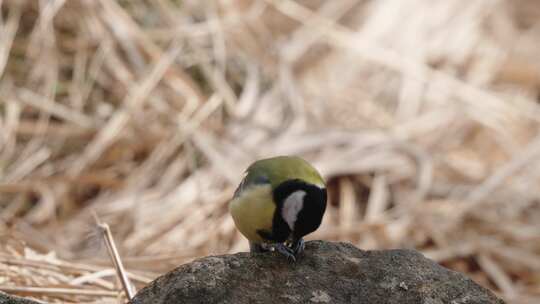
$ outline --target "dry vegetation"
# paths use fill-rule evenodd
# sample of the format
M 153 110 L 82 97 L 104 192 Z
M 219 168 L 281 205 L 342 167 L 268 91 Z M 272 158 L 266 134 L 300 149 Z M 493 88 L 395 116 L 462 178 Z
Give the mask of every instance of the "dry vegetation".
M 92 211 L 110 226 L 132 283 L 139 288 L 163 272 L 199 256 L 247 250 L 247 242 L 237 233 L 227 212 L 228 201 L 247 164 L 258 158 L 279 154 L 298 154 L 313 162 L 329 180 L 331 204 L 321 228 L 312 238 L 349 241 L 363 248 L 415 247 L 449 268 L 463 271 L 512 303 L 540 303 L 540 59 L 540 3 L 536 0 L 416 0 L 270 1 L 228 0 L 216 1 L 5 0 L 1 3 L 0 61 L 0 290 L 53 302 L 116 303 L 124 296 L 108 256 L 92 232 L 95 228 Z

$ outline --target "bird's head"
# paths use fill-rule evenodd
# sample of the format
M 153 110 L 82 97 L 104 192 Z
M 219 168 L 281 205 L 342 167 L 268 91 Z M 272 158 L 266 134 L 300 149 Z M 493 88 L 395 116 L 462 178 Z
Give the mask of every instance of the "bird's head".
M 277 206 L 277 211 L 280 216 L 276 216 L 275 220 L 283 224 L 275 223 L 275 227 L 286 227 L 283 229 L 289 229 L 295 233 L 297 237 L 301 237 L 313 231 L 319 227 L 326 208 L 326 201 L 327 197 L 326 188 L 324 180 L 317 170 L 302 158 L 294 156 L 280 156 L 266 159 L 264 159 L 254 162 L 246 171 L 246 176 L 239 189 L 249 187 L 250 185 L 271 184 L 273 199 Z

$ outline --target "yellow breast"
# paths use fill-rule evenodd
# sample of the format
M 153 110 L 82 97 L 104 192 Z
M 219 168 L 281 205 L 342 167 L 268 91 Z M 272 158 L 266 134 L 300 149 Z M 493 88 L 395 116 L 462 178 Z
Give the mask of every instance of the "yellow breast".
M 251 242 L 260 243 L 264 241 L 257 232 L 257 230 L 266 230 L 271 233 L 272 227 L 272 221 L 276 206 L 272 200 L 271 187 L 270 185 L 254 185 L 246 189 L 237 197 L 230 202 L 229 209 L 236 226 L 241 233 Z

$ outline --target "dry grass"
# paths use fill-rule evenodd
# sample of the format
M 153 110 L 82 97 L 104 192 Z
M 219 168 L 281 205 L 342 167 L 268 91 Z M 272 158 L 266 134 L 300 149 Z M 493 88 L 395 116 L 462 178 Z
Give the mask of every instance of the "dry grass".
M 111 227 L 130 280 L 139 288 L 157 275 L 199 256 L 247 250 L 247 243 L 235 230 L 226 205 L 246 165 L 258 158 L 279 154 L 299 154 L 313 162 L 329 179 L 331 204 L 322 227 L 312 238 L 349 241 L 363 248 L 415 247 L 445 266 L 465 272 L 512 303 L 540 303 L 540 97 L 540 4 L 535 0 L 459 0 L 443 1 L 421 0 L 270 1 L 244 0 L 215 1 L 1 0 L 0 60 L 0 290 L 32 296 L 45 301 L 116 303 L 125 296 L 108 257 L 93 234 L 93 210 Z

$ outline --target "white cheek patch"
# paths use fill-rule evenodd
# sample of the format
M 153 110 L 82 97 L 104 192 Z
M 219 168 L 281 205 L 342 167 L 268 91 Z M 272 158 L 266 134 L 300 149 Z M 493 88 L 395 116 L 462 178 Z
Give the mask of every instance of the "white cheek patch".
M 297 219 L 298 214 L 303 207 L 304 201 L 304 197 L 307 193 L 301 189 L 290 194 L 285 200 L 283 204 L 282 212 L 282 216 L 285 221 L 288 225 L 291 230 L 294 230 L 294 225 Z

